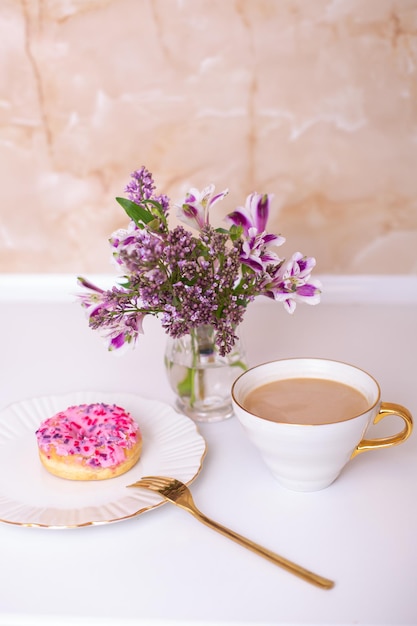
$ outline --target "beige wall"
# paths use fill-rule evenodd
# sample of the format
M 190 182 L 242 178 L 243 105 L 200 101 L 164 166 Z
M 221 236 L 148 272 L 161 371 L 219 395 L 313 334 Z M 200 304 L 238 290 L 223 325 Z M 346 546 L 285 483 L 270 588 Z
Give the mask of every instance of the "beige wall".
M 317 258 L 320 273 L 417 273 L 417 0 L 0 0 L 0 272 L 110 272 L 108 237 L 115 228 L 126 225 L 126 218 L 113 197 L 122 193 L 131 171 L 145 164 L 154 174 L 160 191 L 177 201 L 188 187 L 215 183 L 217 189 L 230 187 L 229 197 L 212 218 L 216 224 L 253 190 L 275 193 L 271 230 L 286 235 L 285 256 L 298 249 Z

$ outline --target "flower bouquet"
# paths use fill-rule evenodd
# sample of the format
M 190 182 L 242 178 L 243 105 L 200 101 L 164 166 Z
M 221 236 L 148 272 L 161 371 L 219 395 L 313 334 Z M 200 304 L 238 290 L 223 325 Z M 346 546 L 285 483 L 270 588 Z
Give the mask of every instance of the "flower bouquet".
M 272 195 L 253 193 L 247 197 L 245 204 L 226 216 L 226 228 L 214 228 L 210 223 L 210 210 L 227 195 L 228 189 L 216 194 L 213 184 L 200 191 L 191 188 L 181 203 L 175 205 L 177 218 L 193 230 L 180 225 L 170 227 L 168 219 L 171 205 L 168 196 L 156 194 L 153 177 L 146 167 L 133 172 L 126 188 L 127 198 L 116 198 L 131 220 L 127 228 L 118 230 L 109 238 L 114 259 L 123 277 L 119 284 L 106 291 L 80 276 L 79 283 L 88 290 L 79 296 L 88 314 L 89 326 L 104 335 L 110 350 L 119 350 L 135 343 L 143 330 L 143 321 L 147 315 L 158 316 L 165 331 L 172 340 L 191 338 L 192 361 L 184 368 L 184 376 L 177 381 L 176 389 L 192 408 L 198 397 L 205 399 L 203 359 L 214 365 L 215 356 L 224 360 L 233 353 L 238 337 L 237 331 L 249 303 L 260 295 L 282 302 L 288 313 L 294 312 L 297 301 L 316 305 L 320 300 L 320 283 L 310 278 L 316 260 L 296 252 L 288 261 L 279 257 L 275 249 L 284 243 L 284 237 L 268 233 L 266 229 Z M 230 399 L 230 382 L 227 392 Z

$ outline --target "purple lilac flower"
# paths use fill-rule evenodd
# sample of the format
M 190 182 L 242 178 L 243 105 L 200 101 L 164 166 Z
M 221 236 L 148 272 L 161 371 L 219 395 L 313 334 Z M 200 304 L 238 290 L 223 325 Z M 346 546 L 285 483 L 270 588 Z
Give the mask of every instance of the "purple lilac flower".
M 217 338 L 220 353 L 225 354 L 226 346 L 230 351 L 235 339 L 235 327 L 234 322 L 238 323 L 242 320 L 244 308 L 234 297 L 234 290 L 240 274 L 240 265 L 237 248 L 229 246 L 229 239 L 227 234 L 217 232 L 210 226 L 205 226 L 201 232 L 200 239 L 193 238 L 186 247 L 190 249 L 191 257 L 181 265 L 181 258 L 184 253 L 184 245 L 177 247 L 186 232 L 181 226 L 174 230 L 173 234 L 181 235 L 177 242 L 173 241 L 166 251 L 170 259 L 179 258 L 178 271 L 171 286 L 172 290 L 170 299 L 166 304 L 161 320 L 164 328 L 170 336 L 179 337 L 202 325 L 209 324 L 216 329 L 223 328 L 222 334 L 218 333 Z M 225 327 L 224 319 L 229 319 L 230 326 L 234 325 L 233 329 Z
M 158 261 L 162 254 L 164 247 L 164 239 L 160 234 L 142 229 L 135 228 L 128 231 L 118 231 L 111 237 L 110 242 L 113 248 L 113 257 L 118 265 L 122 266 L 125 272 L 131 273 L 140 272 L 151 269 L 158 265 Z
M 169 198 L 163 194 L 158 196 L 154 195 L 155 186 L 152 174 L 143 166 L 138 170 L 134 171 L 131 175 L 131 180 L 127 185 L 125 189 L 130 200 L 141 206 L 146 205 L 146 200 L 153 200 L 161 205 L 165 213 L 167 213 L 169 208 Z
M 106 291 L 84 279 L 78 279 L 87 292 L 80 295 L 81 303 L 88 315 L 90 327 L 101 333 L 111 349 L 119 350 L 135 343 L 138 337 L 143 331 L 143 320 L 148 315 L 159 316 L 166 332 L 173 337 L 180 337 L 206 324 L 216 330 L 216 342 L 221 355 L 228 354 L 236 341 L 236 329 L 243 319 L 247 306 L 257 295 L 265 295 L 282 302 L 289 313 L 294 311 L 297 302 L 318 303 L 320 299 L 320 284 L 310 278 L 316 261 L 297 252 L 288 262 L 280 258 L 271 247 L 281 245 L 286 239 L 266 232 L 271 196 L 254 193 L 247 197 L 245 207 L 240 207 L 227 217 L 234 227 L 228 231 L 214 229 L 209 223 L 209 209 L 228 194 L 226 190 L 214 195 L 214 185 L 210 185 L 201 191 L 192 188 L 179 208 L 179 218 L 199 230 L 197 237 L 181 225 L 169 230 L 167 218 L 169 203 L 167 196 L 155 194 L 155 187 L 151 173 L 143 167 L 134 172 L 126 189 L 130 200 L 146 209 L 145 217 L 129 224 L 128 228 L 115 231 L 110 238 L 114 261 L 124 273 L 124 284 Z M 130 215 L 131 206 L 125 206 L 126 211 Z

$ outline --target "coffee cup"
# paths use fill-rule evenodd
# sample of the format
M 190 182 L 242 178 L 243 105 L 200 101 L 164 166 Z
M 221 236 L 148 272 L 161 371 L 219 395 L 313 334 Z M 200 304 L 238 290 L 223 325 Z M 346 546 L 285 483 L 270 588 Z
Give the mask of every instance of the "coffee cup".
M 314 491 L 328 487 L 339 475 L 346 464 L 358 454 L 378 448 L 385 448 L 403 443 L 410 435 L 413 427 L 412 414 L 402 405 L 381 401 L 380 385 L 370 374 L 355 366 L 334 360 L 314 358 L 294 358 L 273 361 L 252 367 L 241 374 L 232 385 L 232 398 L 235 414 L 249 438 L 260 453 L 267 467 L 282 486 L 297 491 Z M 367 438 L 366 432 L 371 425 L 379 422 L 389 415 L 399 416 L 403 421 L 403 430 L 393 435 L 376 438 Z

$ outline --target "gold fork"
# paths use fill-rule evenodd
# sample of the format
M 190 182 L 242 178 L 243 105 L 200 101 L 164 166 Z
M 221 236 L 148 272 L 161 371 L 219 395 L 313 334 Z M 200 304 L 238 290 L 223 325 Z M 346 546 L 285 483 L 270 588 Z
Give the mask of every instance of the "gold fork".
M 187 486 L 178 480 L 172 478 L 159 476 L 148 476 L 127 487 L 136 487 L 148 489 L 157 492 L 167 500 L 182 508 L 190 513 L 201 522 L 206 525 L 284 569 L 310 583 L 324 589 L 329 589 L 334 586 L 334 582 L 316 574 L 274 553 L 229 529 L 210 519 L 197 508 L 194 502 L 190 491 Z

